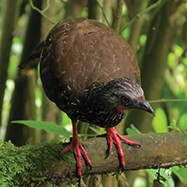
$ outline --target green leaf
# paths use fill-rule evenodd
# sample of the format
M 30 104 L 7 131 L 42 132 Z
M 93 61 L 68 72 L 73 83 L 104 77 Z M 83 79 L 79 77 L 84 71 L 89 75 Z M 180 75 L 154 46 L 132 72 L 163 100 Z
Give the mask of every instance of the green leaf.
M 130 28 L 129 27 L 124 30 L 123 31 L 122 33 L 121 33 L 123 37 L 127 40 L 128 40 L 130 33 Z
M 184 48 L 182 48 L 178 45 L 175 44 L 174 47 L 174 52 L 177 57 L 181 57 L 181 55 L 182 55 L 184 50 L 182 49 Z
M 57 125 L 51 122 L 38 121 L 26 120 L 20 120 L 18 121 L 13 121 L 10 123 L 17 123 L 26 125 L 30 127 L 35 128 L 42 130 L 44 130 L 49 133 L 52 133 L 60 135 L 72 135 L 72 133 L 66 130 L 64 127 L 60 126 Z
M 141 46 L 145 46 L 146 41 L 147 39 L 147 35 L 144 34 L 140 36 L 140 44 Z
M 187 114 L 186 113 L 182 115 L 179 120 L 179 125 L 180 129 L 187 129 Z
M 180 180 L 181 181 L 186 184 L 187 184 L 187 168 L 183 167 L 175 166 L 171 168 L 173 173 L 177 176 Z
M 170 169 L 167 169 L 161 168 L 159 169 L 146 169 L 146 172 L 154 179 L 158 178 L 161 182 L 162 183 L 164 184 L 164 187 L 173 187 L 175 186 L 173 178 L 170 176 L 170 171 L 171 173 Z M 159 177 L 158 175 L 159 173 Z
M 175 64 L 175 58 L 176 58 L 174 53 L 169 53 L 168 58 L 168 64 L 171 69 L 174 69 L 176 65 Z
M 171 124 L 167 127 L 173 131 L 177 132 L 181 132 L 180 128 L 177 126 L 176 119 L 175 121 L 173 118 L 172 123 L 169 123 Z
M 99 133 L 101 132 L 93 127 L 89 126 L 90 129 L 97 134 L 101 134 Z M 89 133 L 89 135 L 90 135 L 90 134 Z
M 153 120 L 153 126 L 156 132 L 161 133 L 168 132 L 168 128 L 166 115 L 163 109 L 159 108 L 158 108 L 155 113 L 155 118 Z
M 147 185 L 147 183 L 145 179 L 141 177 L 136 177 L 135 181 L 134 179 L 133 187 L 146 187 Z
M 186 66 L 187 64 L 187 58 L 186 56 L 183 60 L 183 62 Z
M 62 119 L 62 126 L 67 126 L 65 125 L 71 124 L 72 126 L 72 121 L 71 120 L 67 115 L 67 114 L 63 112 L 62 116 L 63 114 Z
M 129 129 L 129 126 L 126 130 L 127 134 L 130 135 L 137 134 L 141 134 L 141 132 L 132 124 L 131 124 Z

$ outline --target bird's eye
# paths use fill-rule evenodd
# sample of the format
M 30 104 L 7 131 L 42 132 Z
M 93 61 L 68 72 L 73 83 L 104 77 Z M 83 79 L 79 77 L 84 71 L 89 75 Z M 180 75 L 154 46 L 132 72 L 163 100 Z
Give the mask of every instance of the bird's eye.
M 122 95 L 122 99 L 121 97 L 123 103 L 128 103 L 129 101 L 129 99 L 127 97 L 123 96 Z

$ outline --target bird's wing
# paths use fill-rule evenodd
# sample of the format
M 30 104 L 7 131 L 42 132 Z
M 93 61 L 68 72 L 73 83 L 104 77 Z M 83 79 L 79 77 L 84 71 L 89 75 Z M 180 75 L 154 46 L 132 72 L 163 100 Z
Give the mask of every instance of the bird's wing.
M 107 82 L 114 79 L 122 77 L 126 77 L 140 84 L 140 73 L 137 61 L 128 43 L 119 35 L 103 24 L 92 20 L 83 19 L 77 20 L 76 18 L 76 23 L 73 19 L 66 22 L 61 23 L 52 29 L 48 36 L 47 40 L 50 40 L 51 43 L 47 49 L 46 47 L 46 52 L 47 58 L 44 57 L 41 66 L 43 70 L 50 67 L 50 75 L 53 71 L 56 78 L 56 81 L 60 82 L 57 85 L 68 85 L 72 89 L 79 90 L 83 90 L 89 87 L 92 83 L 97 82 Z

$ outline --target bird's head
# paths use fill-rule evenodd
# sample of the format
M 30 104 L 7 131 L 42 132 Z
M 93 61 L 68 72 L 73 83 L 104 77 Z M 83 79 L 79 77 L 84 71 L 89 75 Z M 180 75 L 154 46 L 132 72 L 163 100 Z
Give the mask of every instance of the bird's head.
M 144 93 L 140 85 L 133 81 L 127 78 L 119 78 L 106 83 L 103 87 L 101 93 L 101 101 L 105 103 L 105 105 L 107 105 L 113 108 L 116 108 L 116 110 L 121 111 L 132 109 L 138 109 L 146 111 L 150 113 L 154 116 L 155 115 L 153 110 L 148 102 L 145 100 Z

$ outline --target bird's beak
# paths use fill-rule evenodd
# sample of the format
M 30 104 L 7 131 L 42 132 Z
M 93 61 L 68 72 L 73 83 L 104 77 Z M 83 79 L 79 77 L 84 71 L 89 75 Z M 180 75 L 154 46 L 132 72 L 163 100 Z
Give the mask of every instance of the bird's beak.
M 154 116 L 155 116 L 155 114 L 152 108 L 148 102 L 147 101 L 143 101 L 139 103 L 139 109 L 146 111 L 150 113 Z

